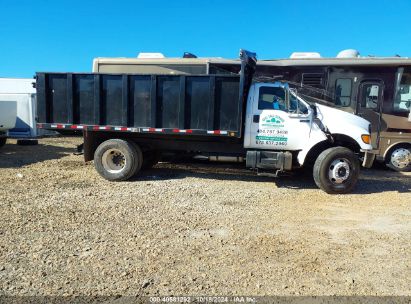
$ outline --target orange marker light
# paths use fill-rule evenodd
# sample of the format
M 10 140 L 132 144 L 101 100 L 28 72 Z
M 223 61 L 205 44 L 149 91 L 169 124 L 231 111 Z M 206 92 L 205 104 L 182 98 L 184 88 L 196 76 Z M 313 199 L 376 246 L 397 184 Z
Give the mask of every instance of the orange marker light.
M 361 137 L 364 143 L 369 144 L 371 143 L 371 136 L 368 134 L 363 134 L 365 135 L 361 135 Z

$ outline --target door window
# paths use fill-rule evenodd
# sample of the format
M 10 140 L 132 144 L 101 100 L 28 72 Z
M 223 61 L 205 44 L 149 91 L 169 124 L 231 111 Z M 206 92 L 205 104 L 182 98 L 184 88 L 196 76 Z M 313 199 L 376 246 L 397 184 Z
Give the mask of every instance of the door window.
M 287 106 L 286 95 L 284 88 L 278 87 L 265 87 L 260 87 L 259 92 L 258 110 L 279 110 L 291 113 L 304 114 L 308 114 L 308 108 L 304 104 L 299 101 L 297 97 L 292 94 L 289 94 L 289 106 Z
M 279 110 L 286 111 L 287 108 L 286 103 L 285 91 L 283 88 L 279 87 L 260 87 L 259 92 L 259 96 L 258 109 L 261 110 L 271 109 L 272 110 Z
M 373 83 L 367 83 L 363 85 L 361 93 L 360 102 L 362 108 L 370 109 L 374 110 L 378 110 L 378 104 L 380 92 L 380 85 Z

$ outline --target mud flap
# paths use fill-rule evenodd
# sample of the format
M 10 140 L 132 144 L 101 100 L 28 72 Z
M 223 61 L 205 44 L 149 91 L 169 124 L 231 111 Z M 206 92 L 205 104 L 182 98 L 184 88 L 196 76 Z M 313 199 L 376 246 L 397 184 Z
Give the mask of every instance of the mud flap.
M 371 168 L 374 162 L 376 155 L 375 151 L 369 150 L 362 150 L 360 151 L 364 152 L 364 156 L 362 164 L 363 167 L 367 168 Z

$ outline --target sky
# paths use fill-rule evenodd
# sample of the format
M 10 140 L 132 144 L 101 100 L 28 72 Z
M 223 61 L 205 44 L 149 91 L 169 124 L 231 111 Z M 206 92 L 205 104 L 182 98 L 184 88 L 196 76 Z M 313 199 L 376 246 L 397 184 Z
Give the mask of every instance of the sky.
M 285 1 L 267 0 L 190 0 L 118 0 L 114 1 L 60 0 L 51 1 L 41 0 L 0 0 L 0 77 L 33 77 L 36 71 L 81 72 L 91 72 L 93 57 L 136 57 L 139 52 L 161 52 L 167 57 L 181 57 L 186 50 L 200 57 L 214 57 L 237 58 L 240 47 L 257 53 L 259 59 L 285 58 L 295 51 L 317 51 L 324 57 L 335 57 L 340 50 L 351 48 L 359 50 L 361 55 L 392 56 L 397 54 L 411 57 L 411 0 L 361 0 L 319 1 L 289 0 Z

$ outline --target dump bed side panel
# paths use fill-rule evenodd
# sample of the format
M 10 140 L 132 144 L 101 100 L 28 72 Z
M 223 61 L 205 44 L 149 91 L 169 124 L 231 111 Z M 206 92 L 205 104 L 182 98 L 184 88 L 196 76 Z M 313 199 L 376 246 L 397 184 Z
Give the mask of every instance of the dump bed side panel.
M 241 125 L 242 107 L 239 95 L 240 76 L 210 75 L 148 75 L 112 74 L 37 73 L 38 122 L 40 127 L 55 129 L 64 128 L 144 132 L 180 133 L 191 134 L 241 136 Z

